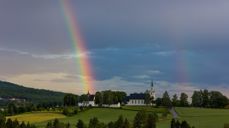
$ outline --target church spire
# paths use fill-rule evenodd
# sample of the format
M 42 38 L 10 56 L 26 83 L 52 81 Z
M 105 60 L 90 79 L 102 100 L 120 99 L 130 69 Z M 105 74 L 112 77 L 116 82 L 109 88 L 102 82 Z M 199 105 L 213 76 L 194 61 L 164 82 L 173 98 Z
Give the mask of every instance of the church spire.
M 151 87 L 154 87 L 154 83 L 152 79 L 151 83 Z

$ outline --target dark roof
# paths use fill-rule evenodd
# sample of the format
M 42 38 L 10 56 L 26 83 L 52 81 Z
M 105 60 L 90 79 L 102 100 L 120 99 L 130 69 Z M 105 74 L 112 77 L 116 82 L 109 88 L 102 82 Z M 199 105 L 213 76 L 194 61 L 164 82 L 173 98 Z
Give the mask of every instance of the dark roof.
M 89 101 L 94 101 L 94 99 L 95 95 L 89 95 Z
M 130 96 L 128 96 L 128 100 L 133 99 L 145 99 L 145 94 L 143 93 L 133 93 L 135 94 L 130 94 Z

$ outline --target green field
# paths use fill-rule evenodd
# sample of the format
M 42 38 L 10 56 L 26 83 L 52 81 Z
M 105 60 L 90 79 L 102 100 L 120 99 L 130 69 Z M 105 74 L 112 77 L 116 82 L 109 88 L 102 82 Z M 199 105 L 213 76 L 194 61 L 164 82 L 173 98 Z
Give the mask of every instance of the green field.
M 192 125 L 196 127 L 194 128 L 223 128 L 224 123 L 229 123 L 229 110 L 225 109 L 212 109 L 194 108 L 176 108 L 177 113 L 178 112 L 181 121 L 182 120 L 186 120 Z
M 41 122 L 54 119 L 57 118 L 62 119 L 60 118 L 64 118 L 67 117 L 62 114 L 57 112 L 33 112 L 31 113 L 27 113 L 19 115 L 7 117 L 7 119 L 10 118 L 13 120 L 17 119 L 17 120 L 21 122 L 22 121 L 28 122 L 32 123 Z
M 40 112 L 28 113 L 10 117 L 10 118 L 15 119 L 17 118 L 20 121 L 30 122 L 33 123 L 39 127 L 37 128 L 44 128 L 49 120 L 53 120 L 55 118 L 59 118 L 61 122 L 67 123 L 69 122 L 74 127 L 78 119 L 82 120 L 86 123 L 88 123 L 91 118 L 96 117 L 102 122 L 106 123 L 117 120 L 118 116 L 122 115 L 130 121 L 132 122 L 137 111 L 140 110 L 144 109 L 148 112 L 155 112 L 159 114 L 160 117 L 161 113 L 168 111 L 167 110 L 163 108 L 140 107 L 123 107 L 123 109 L 100 108 L 93 108 L 86 111 L 82 112 L 77 115 L 70 117 L 66 117 L 63 115 L 57 112 Z M 178 112 L 180 121 L 181 120 L 185 120 L 187 121 L 196 128 L 223 128 L 224 123 L 229 123 L 229 110 L 225 109 L 212 109 L 190 108 L 176 108 L 177 113 Z M 157 125 L 157 128 L 169 128 L 171 119 L 171 116 L 169 116 L 168 119 L 160 119 L 160 120 Z
M 136 116 L 137 111 L 133 110 L 121 109 L 101 108 L 95 108 L 82 112 L 77 115 L 71 117 L 67 117 L 62 119 L 60 119 L 60 121 L 65 123 L 69 123 L 72 125 L 70 126 L 75 126 L 78 120 L 79 119 L 83 120 L 86 123 L 88 123 L 91 118 L 96 117 L 102 122 L 107 123 L 111 121 L 116 121 L 120 115 L 123 115 L 123 117 L 128 119 L 128 120 L 132 122 L 134 118 L 135 114 Z M 45 126 L 47 123 L 47 121 L 40 123 L 35 123 L 36 125 L 37 126 L 41 128 Z M 155 108 L 151 108 L 153 112 L 154 111 L 158 111 L 153 109 L 157 109 L 161 111 L 162 113 L 162 109 Z M 167 125 L 168 126 L 164 127 L 162 128 L 166 128 L 169 126 Z M 166 109 L 163 110 L 166 111 Z

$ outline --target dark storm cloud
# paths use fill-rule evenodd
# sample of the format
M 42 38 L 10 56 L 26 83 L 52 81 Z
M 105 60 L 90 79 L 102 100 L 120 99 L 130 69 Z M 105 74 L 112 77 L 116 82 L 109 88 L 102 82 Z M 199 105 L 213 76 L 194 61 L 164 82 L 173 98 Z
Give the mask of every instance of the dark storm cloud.
M 169 1 L 160 1 L 146 0 L 142 1 L 136 0 L 118 0 L 112 1 L 102 0 L 96 1 L 72 0 L 70 2 L 78 21 L 83 36 L 88 47 L 96 75 L 97 81 L 101 80 L 105 83 L 111 81 L 120 81 L 124 83 L 131 81 L 139 83 L 155 79 L 159 81 L 167 81 L 173 83 L 181 82 L 194 83 L 193 86 L 204 87 L 222 85 L 227 85 L 229 82 L 229 70 L 226 68 L 229 63 L 228 57 L 229 39 L 229 18 L 228 14 L 229 10 L 229 1 L 225 0 L 214 1 L 212 0 L 203 0 L 183 1 L 179 0 Z M 52 0 L 41 0 L 37 1 L 25 0 L 5 0 L 0 2 L 0 59 L 1 63 L 0 68 L 3 76 L 11 74 L 22 74 L 48 72 L 61 72 L 73 74 L 75 69 L 74 57 L 66 60 L 66 56 L 74 54 L 74 49 L 70 41 L 60 1 Z M 182 80 L 179 78 L 181 73 L 186 74 L 188 78 Z M 121 78 L 128 80 L 123 82 Z M 113 79 L 117 77 L 121 79 Z

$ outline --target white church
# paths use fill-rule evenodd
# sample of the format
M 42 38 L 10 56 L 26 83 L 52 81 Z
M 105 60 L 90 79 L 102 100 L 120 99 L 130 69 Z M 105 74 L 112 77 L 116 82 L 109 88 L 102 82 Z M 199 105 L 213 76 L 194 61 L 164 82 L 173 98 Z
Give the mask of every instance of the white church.
M 156 98 L 156 92 L 154 87 L 154 83 L 152 81 L 151 86 L 151 88 L 144 93 L 136 93 L 130 94 L 130 95 L 126 97 L 126 102 L 125 102 L 127 106 L 144 106 L 146 105 L 145 101 L 145 97 L 146 95 L 144 94 L 148 93 L 150 96 L 150 98 L 155 100 Z M 84 101 L 84 102 L 78 104 L 78 106 L 90 106 L 95 107 L 99 105 L 95 104 L 95 95 L 91 95 L 88 91 L 88 101 Z M 121 107 L 121 103 L 117 103 L 119 104 L 114 104 L 107 106 L 109 105 L 102 105 L 105 107 L 112 107 L 117 108 Z
M 151 86 L 151 88 L 144 93 L 137 93 L 129 94 L 131 95 L 127 97 L 127 104 L 125 105 L 134 106 L 142 106 L 146 105 L 145 100 L 145 93 L 147 93 L 151 96 L 149 97 L 155 100 L 156 98 L 156 92 L 154 87 L 154 83 L 152 81 Z

